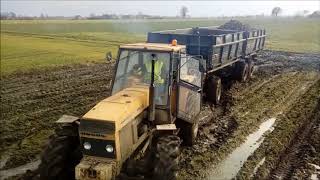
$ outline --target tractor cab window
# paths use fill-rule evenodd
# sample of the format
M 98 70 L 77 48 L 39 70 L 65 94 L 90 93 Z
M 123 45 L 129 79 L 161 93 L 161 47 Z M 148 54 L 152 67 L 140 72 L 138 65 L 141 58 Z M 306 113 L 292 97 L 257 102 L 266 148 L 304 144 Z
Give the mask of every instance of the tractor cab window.
M 181 60 L 180 75 L 180 79 L 192 85 L 199 87 L 201 87 L 201 73 L 199 70 L 199 60 L 192 58 L 194 57 L 189 56 L 181 55 Z
M 196 59 L 191 56 L 187 56 L 181 53 L 180 68 L 179 93 L 179 97 L 177 98 L 179 99 L 178 106 L 178 117 L 183 119 L 192 120 L 199 114 L 201 105 L 201 86 L 202 74 L 199 70 L 199 60 Z
M 112 92 L 114 94 L 126 88 L 131 87 L 135 85 L 144 84 L 149 86 L 151 82 L 152 61 L 153 57 L 155 59 L 154 74 L 155 96 L 154 100 L 156 105 L 167 105 L 168 93 L 169 70 L 170 64 L 170 53 L 154 52 L 148 52 L 129 50 L 121 50 L 118 62 L 117 70 Z

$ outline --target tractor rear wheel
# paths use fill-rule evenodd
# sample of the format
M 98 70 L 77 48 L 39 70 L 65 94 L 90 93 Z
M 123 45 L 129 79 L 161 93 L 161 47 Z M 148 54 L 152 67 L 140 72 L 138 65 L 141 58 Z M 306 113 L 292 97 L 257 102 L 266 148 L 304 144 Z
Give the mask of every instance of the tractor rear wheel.
M 80 144 L 78 134 L 78 128 L 74 125 L 68 124 L 56 129 L 55 134 L 51 135 L 47 146 L 41 156 L 41 162 L 39 166 L 40 179 L 47 180 L 53 180 L 57 179 L 61 180 L 68 179 L 75 179 L 75 166 L 81 161 L 82 155 L 80 148 Z
M 208 100 L 209 101 L 217 105 L 218 104 L 220 103 L 222 89 L 222 85 L 221 80 L 219 77 L 215 76 L 210 76 L 207 82 L 206 96 Z
M 179 137 L 174 135 L 170 135 L 166 136 L 163 136 L 158 139 L 156 147 L 156 163 L 154 169 L 153 178 L 151 179 L 158 180 L 175 180 L 177 177 L 177 172 L 179 159 L 180 151 L 180 146 L 181 142 Z

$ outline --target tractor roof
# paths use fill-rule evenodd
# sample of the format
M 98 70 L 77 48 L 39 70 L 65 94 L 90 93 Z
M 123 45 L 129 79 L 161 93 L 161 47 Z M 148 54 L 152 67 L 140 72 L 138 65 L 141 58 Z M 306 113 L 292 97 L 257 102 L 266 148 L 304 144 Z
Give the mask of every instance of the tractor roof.
M 170 44 L 154 43 L 135 43 L 133 44 L 129 44 L 121 45 L 120 48 L 131 49 L 151 50 L 162 51 L 175 51 L 175 52 L 180 50 L 186 47 L 184 46 L 186 45 L 178 45 L 174 46 Z

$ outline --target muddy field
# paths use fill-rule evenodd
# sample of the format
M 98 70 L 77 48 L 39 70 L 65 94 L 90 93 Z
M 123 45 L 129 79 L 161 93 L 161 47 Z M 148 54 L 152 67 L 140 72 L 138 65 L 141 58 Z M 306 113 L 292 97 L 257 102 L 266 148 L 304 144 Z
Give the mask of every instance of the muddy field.
M 41 149 L 41 147 L 52 132 L 55 121 L 63 114 L 68 114 L 78 116 L 82 115 L 91 108 L 100 100 L 108 96 L 110 91 L 110 86 L 113 68 L 113 64 L 98 64 L 96 65 L 81 65 L 50 70 L 46 70 L 8 76 L 2 78 L 1 97 L 1 111 L 2 119 L 0 147 L 2 162 L 4 158 L 7 162 L 2 164 L 4 169 L 11 168 L 18 166 L 36 159 Z
M 272 177 L 276 178 L 281 174 L 286 174 L 285 177 L 293 177 L 302 178 L 314 176 L 319 176 L 319 159 L 320 154 L 319 143 L 319 103 L 320 89 L 319 84 L 320 54 L 304 54 L 270 51 L 264 51 L 259 54 L 256 64 L 255 75 L 251 81 L 246 83 L 239 83 L 224 79 L 224 89 L 223 100 L 220 105 L 210 108 L 206 106 L 204 110 L 197 142 L 193 147 L 184 147 L 182 151 L 179 175 L 179 179 L 228 179 L 236 176 L 240 179 L 252 178 L 257 179 Z M 1 175 L 8 174 L 14 168 L 30 162 L 36 162 L 42 146 L 54 127 L 53 122 L 63 114 L 68 114 L 80 116 L 88 110 L 98 101 L 109 95 L 113 64 L 97 64 L 95 65 L 82 65 L 33 72 L 2 77 L 1 96 L 1 113 L 2 117 L 1 136 Z M 245 163 L 247 157 L 238 158 L 239 162 L 234 162 L 235 166 L 224 173 L 223 164 L 229 155 L 246 141 L 246 137 L 259 129 L 260 124 L 273 118 L 272 130 L 263 133 L 264 140 L 261 144 Z M 281 165 L 287 161 L 303 153 L 303 157 L 288 167 Z M 275 150 L 268 154 L 260 147 L 267 147 Z M 305 134 L 299 139 L 295 138 L 301 131 Z M 275 169 L 282 169 L 282 173 L 275 171 Z M 264 159 L 259 168 L 255 168 Z M 274 141 L 279 141 L 280 147 Z M 221 167 L 221 172 L 215 172 Z M 254 168 L 256 170 L 252 176 Z
M 284 124 L 278 123 L 277 117 L 285 112 L 290 118 L 291 109 L 294 104 L 305 102 L 304 104 L 299 106 L 302 113 L 312 113 L 320 111 L 315 102 L 319 102 L 320 94 L 320 87 L 313 84 L 320 84 L 319 79 L 320 55 L 314 54 L 300 54 L 270 51 L 265 51 L 259 55 L 256 64 L 257 66 L 255 76 L 249 83 L 239 83 L 235 82 L 230 86 L 225 81 L 226 92 L 224 95 L 224 100 L 220 106 L 215 107 L 215 110 L 211 114 L 213 117 L 203 124 L 200 130 L 200 136 L 196 145 L 191 148 L 186 148 L 183 150 L 181 168 L 181 179 L 230 179 L 235 177 L 247 158 L 239 153 L 245 154 L 251 147 L 261 143 L 261 141 L 268 132 L 264 133 L 257 141 L 241 150 L 234 158 L 232 152 L 237 152 L 237 147 L 243 144 L 250 134 L 256 131 L 261 123 L 271 118 L 276 119 L 273 126 L 269 131 L 273 129 L 286 129 L 289 124 Z M 268 176 L 260 177 L 254 177 L 250 176 L 256 166 L 244 168 L 239 172 L 238 179 L 249 179 L 250 177 L 254 179 L 267 179 Z M 287 139 L 282 142 L 285 148 L 297 132 L 293 132 L 287 135 Z M 276 144 L 271 144 L 265 143 L 264 145 L 270 149 L 279 146 Z M 297 118 L 302 125 L 308 122 L 306 119 L 301 119 Z M 278 162 L 282 152 L 274 156 Z M 304 95 L 309 92 L 312 96 L 306 99 Z M 252 157 L 255 166 L 260 162 Z M 248 171 L 246 176 L 241 175 L 244 171 Z M 276 167 L 270 166 L 269 171 Z M 225 162 L 230 159 L 232 163 Z M 320 151 L 317 151 L 318 157 Z M 265 147 L 261 148 L 262 152 Z M 297 126 L 291 129 L 300 127 Z

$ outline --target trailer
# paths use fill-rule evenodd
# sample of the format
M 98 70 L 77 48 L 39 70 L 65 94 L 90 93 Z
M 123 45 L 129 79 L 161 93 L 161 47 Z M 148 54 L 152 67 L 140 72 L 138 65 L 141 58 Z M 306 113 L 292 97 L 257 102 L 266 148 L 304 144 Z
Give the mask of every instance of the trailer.
M 170 44 L 173 39 L 177 40 L 178 44 L 186 45 L 186 53 L 190 55 L 199 55 L 206 60 L 206 72 L 213 72 L 230 65 L 242 59 L 247 59 L 251 58 L 255 56 L 257 51 L 262 50 L 265 44 L 266 31 L 262 29 L 256 29 L 249 31 L 238 31 L 234 30 L 218 29 L 215 27 L 196 27 L 194 28 L 190 28 L 173 30 L 169 30 L 153 32 L 148 33 L 147 42 L 152 43 L 163 43 Z
M 170 44 L 174 39 L 178 44 L 186 46 L 186 55 L 192 55 L 199 58 L 199 60 L 203 61 L 202 66 L 204 70 L 202 93 L 205 101 L 215 104 L 219 104 L 221 95 L 222 87 L 221 83 L 222 75 L 220 74 L 230 74 L 235 79 L 244 82 L 252 77 L 254 69 L 254 60 L 258 52 L 264 48 L 266 37 L 266 31 L 263 29 L 255 29 L 244 31 L 235 30 L 219 29 L 216 27 L 197 27 L 193 28 L 179 29 L 153 32 L 148 33 L 147 43 L 159 43 Z

